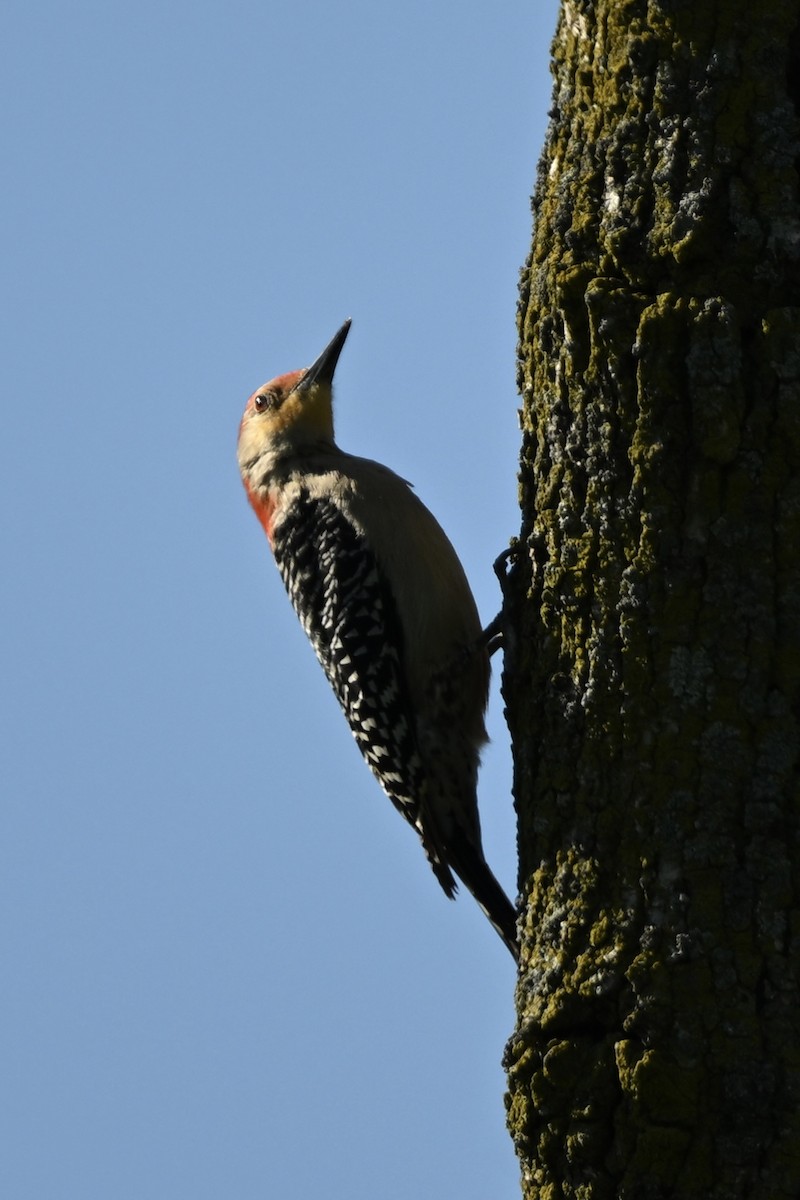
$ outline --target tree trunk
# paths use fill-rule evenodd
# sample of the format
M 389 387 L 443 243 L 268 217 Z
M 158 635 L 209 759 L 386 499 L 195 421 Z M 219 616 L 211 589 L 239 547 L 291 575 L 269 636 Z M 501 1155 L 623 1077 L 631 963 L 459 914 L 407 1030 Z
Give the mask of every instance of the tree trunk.
M 800 447 L 800 121 L 800 4 L 775 0 L 564 0 L 554 48 L 555 108 L 534 201 L 535 231 L 520 304 L 520 383 L 523 395 L 522 533 L 510 579 L 504 690 L 514 745 L 524 920 L 517 1030 L 508 1047 L 510 1127 L 521 1158 L 525 1197 L 732 1198 L 800 1197 Z

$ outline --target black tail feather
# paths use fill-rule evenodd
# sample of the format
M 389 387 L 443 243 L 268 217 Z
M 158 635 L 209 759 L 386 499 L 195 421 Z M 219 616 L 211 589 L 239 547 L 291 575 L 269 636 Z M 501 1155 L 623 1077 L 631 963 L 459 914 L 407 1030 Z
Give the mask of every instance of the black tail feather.
M 517 931 L 517 912 L 486 862 L 480 849 L 471 844 L 465 836 L 458 836 L 448 839 L 447 851 L 449 864 L 473 896 L 516 961 L 519 962 L 519 945 Z

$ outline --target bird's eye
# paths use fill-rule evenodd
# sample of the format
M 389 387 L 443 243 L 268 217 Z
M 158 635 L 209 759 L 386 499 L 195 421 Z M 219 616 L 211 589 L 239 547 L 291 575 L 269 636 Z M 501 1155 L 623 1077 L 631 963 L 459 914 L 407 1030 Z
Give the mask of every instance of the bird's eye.
M 257 412 L 263 412 L 270 408 L 274 407 L 276 398 L 274 393 L 270 392 L 266 392 L 257 394 L 254 399 L 254 407 Z

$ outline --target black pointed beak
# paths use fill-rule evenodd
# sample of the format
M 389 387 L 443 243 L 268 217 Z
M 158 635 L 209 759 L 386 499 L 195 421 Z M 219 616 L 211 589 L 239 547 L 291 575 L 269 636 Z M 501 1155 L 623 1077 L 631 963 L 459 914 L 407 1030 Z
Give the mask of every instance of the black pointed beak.
M 330 342 L 315 361 L 308 369 L 298 385 L 300 389 L 304 389 L 318 382 L 331 386 L 336 367 L 350 328 L 351 320 L 347 319 Z

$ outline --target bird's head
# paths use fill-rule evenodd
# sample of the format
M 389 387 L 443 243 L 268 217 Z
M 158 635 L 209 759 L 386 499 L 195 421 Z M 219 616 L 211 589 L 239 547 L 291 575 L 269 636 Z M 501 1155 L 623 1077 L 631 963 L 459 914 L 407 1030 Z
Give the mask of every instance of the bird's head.
M 255 391 L 248 399 L 240 425 L 238 451 L 239 464 L 243 471 L 266 453 L 273 452 L 277 457 L 300 449 L 333 442 L 332 388 L 334 372 L 351 324 L 349 318 L 310 367 L 278 376 Z

